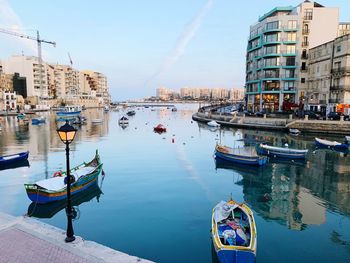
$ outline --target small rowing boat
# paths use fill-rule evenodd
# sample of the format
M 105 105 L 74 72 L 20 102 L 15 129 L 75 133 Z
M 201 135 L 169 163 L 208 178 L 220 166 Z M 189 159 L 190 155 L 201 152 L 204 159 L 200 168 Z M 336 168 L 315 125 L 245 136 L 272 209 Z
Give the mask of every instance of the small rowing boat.
M 34 183 L 24 185 L 28 196 L 31 201 L 42 204 L 65 199 L 67 195 L 66 172 L 56 171 L 52 178 L 41 180 Z M 71 180 L 71 195 L 73 195 L 83 191 L 89 188 L 93 184 L 94 184 L 102 170 L 102 164 L 99 156 L 96 150 L 96 154 L 93 160 L 87 163 L 83 163 L 70 170 Z
M 232 200 L 228 201 L 229 202 L 221 201 L 215 206 L 212 212 L 212 228 L 211 232 L 214 248 L 218 259 L 220 263 L 233 262 L 238 262 L 251 263 L 255 262 L 257 243 L 257 235 L 256 226 L 253 213 L 249 207 L 245 204 L 240 204 Z
M 345 143 L 341 143 L 336 141 L 331 141 L 323 139 L 317 138 L 316 136 L 315 140 L 316 146 L 323 148 L 326 148 L 338 150 L 348 150 L 349 148 L 349 144 Z
M 284 158 L 299 159 L 306 158 L 306 155 L 308 151 L 307 149 L 294 149 L 286 147 L 280 147 L 270 146 L 266 144 L 260 144 L 258 147 L 258 153 L 274 157 Z
M 6 166 L 21 162 L 25 161 L 27 160 L 29 155 L 29 151 L 25 151 L 27 152 L 22 152 L 14 154 L 2 156 L 0 156 L 0 168 L 6 167 Z
M 155 127 L 154 128 L 154 132 L 161 133 L 168 131 L 167 130 L 165 126 L 161 124 L 159 124 Z
M 265 165 L 267 161 L 267 157 L 257 155 L 256 149 L 254 147 L 238 148 L 233 148 L 226 146 L 221 145 L 217 144 L 215 148 L 215 157 L 227 161 L 235 163 L 252 165 L 256 165 L 260 166 Z

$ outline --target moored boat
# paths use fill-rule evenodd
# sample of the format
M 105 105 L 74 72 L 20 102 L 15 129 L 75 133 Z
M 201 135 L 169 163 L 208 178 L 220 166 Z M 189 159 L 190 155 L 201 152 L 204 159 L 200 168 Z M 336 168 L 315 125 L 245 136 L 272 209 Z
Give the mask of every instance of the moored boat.
M 324 148 L 326 148 L 338 150 L 348 150 L 350 145 L 346 143 L 342 143 L 335 141 L 331 141 L 323 139 L 317 138 L 316 136 L 315 140 L 316 146 Z
M 109 107 L 108 106 L 104 106 L 104 112 L 109 112 Z
M 124 125 L 129 124 L 129 121 L 127 117 L 123 116 L 121 116 L 123 117 L 118 120 L 119 125 Z
M 14 154 L 2 156 L 0 156 L 0 168 L 3 167 L 20 162 L 26 161 L 27 160 L 29 155 L 29 151 L 25 151 L 27 152 L 22 152 Z
M 348 144 L 350 143 L 350 136 L 345 136 L 345 139 Z
M 214 120 L 207 123 L 207 125 L 211 127 L 220 127 L 220 124 L 219 124 L 215 121 Z
M 32 118 L 32 124 L 35 125 L 45 123 L 46 121 L 44 117 L 39 117 L 37 118 Z
M 161 124 L 159 124 L 155 127 L 154 128 L 154 132 L 161 133 L 168 131 L 167 130 L 165 126 Z
M 66 199 L 67 194 L 66 181 L 66 172 L 61 172 L 57 171 L 52 178 L 46 179 L 30 184 L 24 184 L 29 199 L 33 202 L 40 203 L 47 203 L 61 200 Z M 83 163 L 70 170 L 71 178 L 71 195 L 73 195 L 88 189 L 91 185 L 95 183 L 98 177 L 102 170 L 102 164 L 99 156 L 96 150 L 96 154 L 93 160 L 88 163 Z
M 296 129 L 289 129 L 289 133 L 292 135 L 296 135 L 296 136 L 300 134 L 301 133 L 300 130 Z
M 174 106 L 172 109 L 172 112 L 176 112 L 177 110 L 176 106 L 175 108 Z
M 80 106 L 66 106 L 60 109 L 60 110 L 56 112 L 57 117 L 70 117 L 77 116 L 81 113 L 81 109 L 82 110 Z
M 267 156 L 259 156 L 256 151 L 257 150 L 253 147 L 237 148 L 232 148 L 230 147 L 217 144 L 215 148 L 215 157 L 227 161 L 234 163 L 253 165 L 261 166 L 266 164 L 267 160 Z
M 270 146 L 266 144 L 261 143 L 258 147 L 258 153 L 274 157 L 284 158 L 299 159 L 306 158 L 306 155 L 308 151 L 307 149 L 294 149 L 286 147 L 280 147 Z
M 131 110 L 126 113 L 128 116 L 133 116 L 137 113 L 133 110 Z
M 214 248 L 218 259 L 220 263 L 233 262 L 242 262 L 246 263 L 255 262 L 257 243 L 257 235 L 256 226 L 253 213 L 249 207 L 245 204 L 240 204 L 232 200 L 228 201 L 229 202 L 221 201 L 215 206 L 212 212 L 212 227 L 211 232 Z

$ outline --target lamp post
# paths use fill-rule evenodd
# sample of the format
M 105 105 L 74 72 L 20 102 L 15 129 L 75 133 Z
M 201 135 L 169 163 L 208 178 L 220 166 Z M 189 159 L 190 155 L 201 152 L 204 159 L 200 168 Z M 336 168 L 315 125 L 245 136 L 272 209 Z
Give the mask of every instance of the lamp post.
M 71 242 L 75 240 L 72 221 L 73 213 L 71 203 L 71 178 L 70 173 L 69 152 L 69 144 L 74 140 L 77 129 L 76 130 L 73 126 L 69 125 L 68 121 L 66 121 L 66 123 L 58 129 L 57 130 L 59 136 L 61 140 L 66 146 L 65 151 L 66 149 L 66 172 L 67 178 L 66 176 L 67 190 L 67 205 L 66 209 L 67 221 L 67 228 L 65 242 Z

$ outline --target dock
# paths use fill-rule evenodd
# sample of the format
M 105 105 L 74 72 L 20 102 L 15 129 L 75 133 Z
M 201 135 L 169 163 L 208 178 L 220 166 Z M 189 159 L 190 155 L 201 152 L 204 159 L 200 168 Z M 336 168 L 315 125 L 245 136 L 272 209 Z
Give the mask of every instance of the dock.
M 65 243 L 65 230 L 60 229 L 41 222 L 35 219 L 24 216 L 14 217 L 8 214 L 0 213 L 0 253 L 1 257 L 0 262 L 17 263 L 28 263 L 32 262 L 41 263 L 47 262 L 58 263 L 65 262 L 88 263 L 103 262 L 112 263 L 134 263 L 138 262 L 145 263 L 151 263 L 152 261 L 129 255 L 91 241 L 84 240 L 82 237 L 76 236 L 76 240 L 71 243 Z

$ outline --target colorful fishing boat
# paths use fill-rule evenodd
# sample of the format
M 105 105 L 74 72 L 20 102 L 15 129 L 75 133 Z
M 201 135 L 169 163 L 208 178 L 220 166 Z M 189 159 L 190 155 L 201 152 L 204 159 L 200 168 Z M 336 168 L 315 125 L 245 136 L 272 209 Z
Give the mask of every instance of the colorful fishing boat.
M 217 144 L 215 150 L 215 158 L 218 158 L 234 163 L 252 165 L 256 165 L 260 166 L 265 165 L 267 161 L 267 157 L 265 156 L 259 156 L 256 151 L 255 147 L 234 148 Z
M 260 154 L 281 158 L 300 159 L 306 158 L 308 151 L 307 149 L 294 149 L 286 147 L 276 147 L 261 143 L 258 147 L 258 153 Z
M 315 141 L 315 143 L 317 147 L 333 149 L 341 151 L 345 151 L 349 150 L 349 146 L 350 146 L 348 143 L 342 143 L 335 141 L 331 141 L 323 139 L 317 138 L 316 136 Z
M 77 116 L 81 113 L 81 109 L 82 110 L 80 106 L 66 106 L 60 109 L 60 110 L 56 112 L 57 117 L 72 117 Z
M 66 200 L 59 200 L 59 201 L 43 204 L 35 203 L 37 202 L 32 202 L 28 207 L 27 215 L 31 217 L 42 218 L 51 218 L 57 213 L 63 209 L 66 208 L 67 204 Z M 102 193 L 102 192 L 98 184 L 96 180 L 89 188 L 72 196 L 71 201 L 73 207 L 78 206 L 85 202 L 89 201 L 96 197 L 97 201 Z
M 31 201 L 42 204 L 61 200 L 66 199 L 67 192 L 66 185 L 66 172 L 61 172 L 57 171 L 53 177 L 48 179 L 42 180 L 32 184 L 24 184 L 28 196 Z M 99 156 L 96 150 L 96 154 L 93 160 L 88 163 L 83 163 L 70 170 L 71 178 L 72 182 L 71 187 L 71 194 L 73 195 L 83 191 L 89 188 L 97 179 L 102 170 L 102 164 Z
M 159 124 L 155 127 L 154 128 L 154 132 L 161 133 L 168 131 L 167 130 L 165 126 L 161 124 Z
M 253 213 L 249 207 L 245 204 L 240 204 L 232 200 L 228 201 L 229 202 L 221 201 L 215 206 L 212 213 L 212 227 L 211 232 L 214 248 L 219 262 L 223 263 L 234 262 L 251 263 L 255 262 L 257 243 L 257 232 Z
M 25 151 L 27 152 L 22 152 L 14 154 L 2 156 L 0 156 L 0 168 L 5 167 L 9 165 L 10 165 L 26 161 L 27 160 L 29 155 L 29 151 Z

